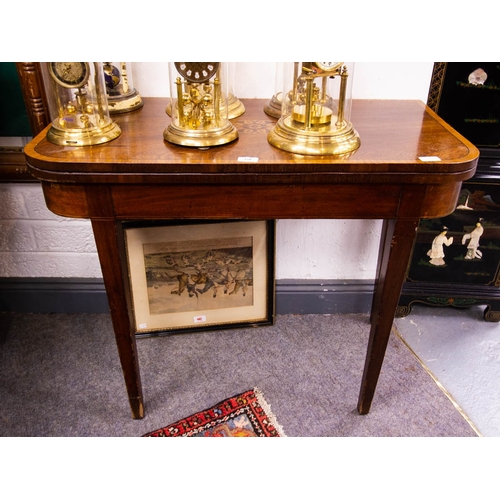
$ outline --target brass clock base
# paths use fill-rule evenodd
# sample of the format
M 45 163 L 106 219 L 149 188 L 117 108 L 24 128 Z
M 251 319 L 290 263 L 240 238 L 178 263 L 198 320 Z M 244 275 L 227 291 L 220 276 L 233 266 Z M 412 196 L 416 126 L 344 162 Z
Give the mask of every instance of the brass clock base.
M 179 145 L 199 148 L 215 146 L 226 144 L 233 141 L 238 138 L 238 131 L 229 121 L 226 126 L 218 129 L 206 130 L 199 130 L 183 129 L 171 124 L 165 129 L 163 134 L 165 140 L 171 143 Z
M 245 110 L 244 106 L 238 98 L 232 94 L 228 94 L 228 119 L 233 119 L 244 114 Z
M 113 97 L 108 95 L 108 108 L 110 114 L 118 114 L 130 112 L 140 108 L 144 105 L 141 97 L 136 90 L 132 94 L 125 96 Z
M 309 155 L 337 155 L 341 156 L 351 153 L 360 147 L 360 139 L 358 134 L 350 122 L 340 130 L 336 130 L 333 125 L 331 130 L 325 130 L 324 126 L 316 130 L 302 130 L 294 126 L 290 126 L 291 119 L 289 117 L 283 121 L 281 118 L 268 135 L 268 142 L 273 146 L 279 149 L 298 154 Z
M 266 104 L 264 107 L 264 112 L 268 115 L 275 118 L 280 118 L 282 109 L 282 94 L 283 93 L 279 92 L 272 97 Z
M 59 128 L 53 123 L 46 136 L 48 141 L 61 146 L 85 146 L 101 144 L 108 142 L 118 137 L 121 133 L 121 129 L 116 123 L 111 121 L 108 125 L 97 129 L 96 127 L 87 129 L 80 128 L 70 129 L 63 129 Z

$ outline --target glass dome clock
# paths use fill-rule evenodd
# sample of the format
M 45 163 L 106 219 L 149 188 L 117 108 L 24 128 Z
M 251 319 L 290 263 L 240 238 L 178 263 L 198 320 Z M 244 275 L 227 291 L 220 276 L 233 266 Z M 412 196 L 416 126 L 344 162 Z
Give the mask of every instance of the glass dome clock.
M 164 131 L 164 139 L 169 142 L 180 145 L 200 148 L 226 144 L 238 138 L 238 131 L 230 121 L 228 115 L 228 74 L 226 65 L 219 62 L 175 62 L 169 64 L 171 105 L 170 103 L 171 122 Z
M 84 146 L 100 144 L 113 140 L 121 134 L 121 129 L 110 117 L 107 100 L 102 63 L 76 62 L 50 62 L 46 64 L 52 91 L 57 111 L 57 117 L 53 120 L 47 135 L 47 140 L 58 145 L 67 146 Z
M 269 134 L 268 139 L 269 143 L 279 149 L 305 155 L 344 155 L 354 152 L 360 145 L 360 139 L 350 120 L 352 99 L 351 95 L 352 83 L 352 64 L 341 62 L 297 62 L 293 63 L 285 63 L 283 67 L 283 87 L 280 118 Z
M 222 63 L 228 65 L 228 115 L 229 121 L 240 116 L 245 113 L 245 108 L 242 102 L 239 100 L 234 91 L 235 69 L 235 63 Z M 169 102 L 166 108 L 166 113 L 170 116 L 172 115 L 171 108 L 171 103 Z
M 142 99 L 137 90 L 134 88 L 133 77 L 130 63 L 122 62 L 104 62 L 103 65 L 104 76 L 110 114 L 119 114 L 133 111 L 142 107 L 143 103 Z

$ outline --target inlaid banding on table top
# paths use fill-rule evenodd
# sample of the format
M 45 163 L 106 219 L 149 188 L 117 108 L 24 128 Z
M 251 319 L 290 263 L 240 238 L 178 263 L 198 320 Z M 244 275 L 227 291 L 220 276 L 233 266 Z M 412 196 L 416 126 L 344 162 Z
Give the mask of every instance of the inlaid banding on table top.
M 257 134 L 268 133 L 273 129 L 274 123 L 267 120 L 258 120 L 242 119 L 240 118 L 237 123 L 237 128 L 239 132 L 251 134 Z
M 49 143 L 41 132 L 25 149 L 29 165 L 43 171 L 93 173 L 158 173 L 207 172 L 224 174 L 230 171 L 239 172 L 269 172 L 270 167 L 279 172 L 308 173 L 315 172 L 377 172 L 385 174 L 393 172 L 432 174 L 464 173 L 474 169 L 478 153 L 476 148 L 465 140 L 422 103 L 415 101 L 354 101 L 352 119 L 361 138 L 361 147 L 347 158 L 299 155 L 279 150 L 268 143 L 267 135 L 277 121 L 264 114 L 262 99 L 244 100 L 246 112 L 232 121 L 240 133 L 237 140 L 225 145 L 212 147 L 206 150 L 170 144 L 163 140 L 163 131 L 169 119 L 165 112 L 164 98 L 145 98 L 143 109 L 116 118 L 122 130 L 121 136 L 101 146 L 81 147 L 61 147 Z M 241 157 L 258 158 L 258 161 L 243 167 L 239 161 Z M 419 157 L 439 157 L 441 161 L 431 162 L 420 161 Z

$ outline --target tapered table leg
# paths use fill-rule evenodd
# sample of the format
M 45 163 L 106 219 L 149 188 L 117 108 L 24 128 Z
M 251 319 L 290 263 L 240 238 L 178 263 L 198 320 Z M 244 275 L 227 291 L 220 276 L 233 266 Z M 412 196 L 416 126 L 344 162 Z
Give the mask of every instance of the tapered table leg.
M 116 220 L 92 220 L 92 225 L 106 289 L 119 357 L 123 372 L 133 419 L 140 419 L 144 417 L 144 410 L 142 388 L 137 353 L 135 333 L 128 314 L 127 294 L 125 286 L 125 278 L 123 270 L 123 256 L 120 249 L 121 226 Z
M 407 219 L 403 220 L 384 220 L 379 255 L 378 275 L 376 288 L 373 301 L 371 317 L 371 329 L 358 403 L 358 412 L 365 415 L 369 412 L 380 373 L 394 318 L 405 276 L 419 219 Z

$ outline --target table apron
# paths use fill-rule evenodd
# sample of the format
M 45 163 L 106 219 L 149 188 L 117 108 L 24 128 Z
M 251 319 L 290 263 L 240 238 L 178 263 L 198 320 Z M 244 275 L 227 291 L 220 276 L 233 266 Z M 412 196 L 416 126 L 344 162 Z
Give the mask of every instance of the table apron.
M 462 182 L 436 184 L 391 184 L 383 186 L 371 184 L 337 184 L 283 185 L 279 184 L 221 185 L 188 184 L 184 185 L 153 184 L 141 185 L 104 184 L 60 184 L 41 182 L 48 209 L 61 216 L 96 219 L 115 218 L 119 220 L 184 219 L 293 219 L 302 218 L 325 219 L 371 219 L 440 217 L 453 212 Z M 101 196 L 106 203 L 98 202 Z

